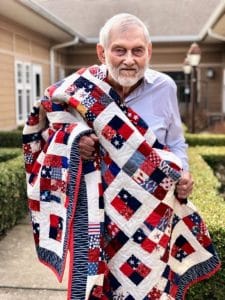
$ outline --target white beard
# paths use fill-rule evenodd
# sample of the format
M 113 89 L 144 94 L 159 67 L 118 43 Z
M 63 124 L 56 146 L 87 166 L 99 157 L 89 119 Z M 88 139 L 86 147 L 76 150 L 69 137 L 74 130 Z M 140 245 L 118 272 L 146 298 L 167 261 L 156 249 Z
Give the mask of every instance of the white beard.
M 115 82 L 117 82 L 120 86 L 125 87 L 131 87 L 135 85 L 140 79 L 144 77 L 144 74 L 146 70 L 148 67 L 148 63 L 146 62 L 145 66 L 143 69 L 137 70 L 139 71 L 132 76 L 122 75 L 120 73 L 119 68 L 116 68 L 108 61 L 107 56 L 105 59 L 107 68 L 109 72 L 109 73 Z

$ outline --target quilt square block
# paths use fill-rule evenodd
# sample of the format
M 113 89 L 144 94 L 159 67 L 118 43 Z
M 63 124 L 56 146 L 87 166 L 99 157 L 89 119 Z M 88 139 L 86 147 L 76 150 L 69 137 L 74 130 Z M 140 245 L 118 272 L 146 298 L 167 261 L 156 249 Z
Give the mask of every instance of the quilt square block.
M 118 226 L 106 216 L 106 230 L 105 237 L 106 235 L 105 242 L 105 249 L 106 255 L 110 258 L 112 258 L 129 239 L 127 235 L 120 230 Z
M 82 89 L 85 89 L 86 92 L 91 92 L 95 86 L 92 82 L 85 78 L 81 76 L 77 78 L 74 82 L 75 86 Z
M 158 167 L 159 166 L 162 159 L 160 157 L 155 151 L 151 151 L 151 153 L 149 155 L 149 160 L 153 163 L 151 164 L 155 167 Z
M 150 253 L 154 250 L 157 244 L 148 238 L 146 239 L 145 239 L 141 245 L 141 247 L 145 250 Z
M 156 189 L 154 190 L 153 195 L 157 198 L 159 199 L 157 200 L 163 200 L 168 192 L 168 190 L 165 190 L 162 186 L 158 185 Z
M 88 275 L 96 275 L 98 270 L 98 263 L 94 262 L 88 262 Z
M 35 222 L 32 222 L 33 233 L 34 237 L 35 245 L 39 245 L 39 241 L 40 229 L 40 224 Z
M 103 128 L 102 133 L 102 134 L 107 140 L 111 141 L 111 140 L 116 134 L 116 130 L 111 127 L 112 126 L 107 125 Z
M 154 180 L 151 179 L 151 177 L 148 177 L 148 179 L 141 183 L 140 184 L 144 189 L 150 193 L 152 193 L 153 194 L 157 188 L 158 185 L 157 184 Z
M 117 133 L 111 140 L 111 144 L 117 149 L 121 149 L 124 144 L 126 140 L 119 134 Z
M 151 271 L 151 269 L 141 262 L 135 255 L 131 255 L 126 262 L 123 263 L 120 268 L 121 272 L 125 275 L 136 285 L 140 284 L 140 283 Z
M 114 116 L 108 123 L 109 126 L 113 129 L 117 131 L 125 124 L 124 121 L 117 116 Z
M 89 108 L 96 102 L 95 98 L 91 97 L 93 96 L 87 95 L 89 96 L 85 97 L 83 101 L 82 100 L 82 104 L 87 108 Z
M 51 171 L 51 178 L 53 179 L 60 180 L 62 177 L 62 169 L 61 168 L 53 167 Z
M 28 202 L 28 206 L 30 210 L 36 211 L 40 211 L 40 201 L 38 200 L 30 199 L 29 197 Z
M 111 97 L 109 97 L 106 93 L 105 95 L 101 89 L 100 92 L 101 94 L 102 92 L 102 95 L 95 99 L 99 99 L 99 102 L 105 106 L 107 106 L 113 101 Z
M 145 141 L 143 141 L 140 145 L 137 150 L 145 156 L 147 156 L 145 157 L 149 156 L 152 151 L 152 149 L 150 145 Z
M 121 169 L 119 167 L 116 163 L 112 161 L 108 167 L 109 171 L 114 175 L 112 176 L 117 176 Z
M 123 167 L 123 171 L 127 173 L 127 174 L 131 176 L 138 170 L 139 170 L 138 173 L 143 174 L 143 175 L 145 177 L 145 180 L 147 175 L 146 173 L 145 176 L 143 170 L 139 169 L 139 166 L 143 163 L 145 159 L 144 155 L 137 151 L 129 158 L 129 159 Z M 138 174 L 137 175 L 138 177 Z
M 100 253 L 100 248 L 98 247 L 94 247 L 96 248 L 89 248 L 88 254 L 89 262 L 97 262 L 99 261 Z
M 31 153 L 25 153 L 24 156 L 25 164 L 29 164 L 28 165 L 32 163 L 33 161 L 33 154 Z
M 166 176 L 160 169 L 156 168 L 152 174 L 151 174 L 150 178 L 156 182 L 157 184 L 161 183 Z
M 67 133 L 63 130 L 59 131 L 56 133 L 55 142 L 61 144 L 67 144 L 68 142 L 69 134 Z
M 98 300 L 102 299 L 103 293 L 103 288 L 102 286 L 94 285 L 93 290 L 92 288 L 91 294 L 89 298 L 91 300 L 96 300 L 100 299 Z
M 85 112 L 85 118 L 86 118 L 88 122 L 93 122 L 94 121 L 96 117 L 94 113 L 89 110 Z
M 116 197 L 112 200 L 111 205 L 127 220 L 129 220 L 141 205 L 141 203 L 127 191 L 125 189 L 121 189 L 121 190 Z
M 133 129 L 126 124 L 125 123 L 118 129 L 118 133 L 126 140 L 129 138 L 134 131 Z
M 168 235 L 164 234 L 161 238 L 159 242 L 159 245 L 163 247 L 164 248 L 166 248 L 170 240 L 170 237 Z
M 139 244 L 143 243 L 143 242 L 147 237 L 147 236 L 141 228 L 139 228 L 134 234 L 132 237 L 135 242 Z
M 50 166 L 46 166 L 44 165 L 41 170 L 41 177 L 44 178 L 51 178 L 52 172 L 52 168 Z
M 95 102 L 91 108 L 90 109 L 91 112 L 96 116 L 98 116 L 104 109 L 105 108 L 101 103 Z
M 130 120 L 134 125 L 138 125 L 139 123 L 140 118 L 139 115 L 138 115 L 130 108 L 128 108 L 127 113 L 128 117 Z
M 157 228 L 161 230 L 162 231 L 164 231 L 166 227 L 164 225 L 166 224 L 167 227 L 169 221 L 170 221 L 171 212 L 171 208 L 167 205 L 163 203 L 160 203 L 149 215 L 144 222 L 144 223 L 151 231 L 155 228 Z
M 143 300 L 157 300 L 161 298 L 162 293 L 163 292 L 154 287 L 149 293 Z
M 144 172 L 149 176 L 154 172 L 155 168 L 149 160 L 147 157 L 146 160 L 141 164 L 140 169 L 144 171 L 142 172 Z
M 191 254 L 195 252 L 195 250 L 192 246 L 183 235 L 180 235 L 176 240 L 172 248 L 172 250 L 171 255 L 175 258 L 181 262 L 184 259 Z
M 49 234 L 49 238 L 51 238 L 60 242 L 61 242 L 62 237 L 63 223 L 63 218 L 59 216 L 52 214 L 50 214 L 50 225 Z

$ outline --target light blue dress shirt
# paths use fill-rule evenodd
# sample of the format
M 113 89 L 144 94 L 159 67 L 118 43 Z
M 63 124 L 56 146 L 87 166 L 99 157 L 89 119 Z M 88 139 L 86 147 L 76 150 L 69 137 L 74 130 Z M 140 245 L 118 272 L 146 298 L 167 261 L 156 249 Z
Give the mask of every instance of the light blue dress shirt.
M 187 144 L 185 142 L 181 120 L 178 106 L 177 95 L 177 88 L 175 82 L 167 75 L 154 70 L 148 69 L 145 73 L 144 79 L 140 85 L 125 99 L 125 103 L 141 116 L 153 131 L 160 143 L 168 146 L 171 151 L 181 159 L 184 170 L 188 170 Z

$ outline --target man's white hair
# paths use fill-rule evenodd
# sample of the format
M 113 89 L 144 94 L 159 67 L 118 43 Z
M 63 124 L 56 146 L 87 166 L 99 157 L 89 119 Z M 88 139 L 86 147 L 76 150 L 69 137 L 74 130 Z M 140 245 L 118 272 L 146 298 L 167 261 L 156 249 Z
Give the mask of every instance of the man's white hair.
M 137 17 L 131 14 L 125 13 L 122 13 L 115 15 L 107 21 L 103 27 L 101 29 L 99 35 L 99 43 L 105 48 L 107 47 L 110 39 L 110 32 L 114 27 L 118 27 L 121 28 L 121 31 L 126 30 L 132 25 L 134 25 L 138 26 L 143 29 L 143 32 L 147 42 L 151 42 L 149 32 L 145 24 Z

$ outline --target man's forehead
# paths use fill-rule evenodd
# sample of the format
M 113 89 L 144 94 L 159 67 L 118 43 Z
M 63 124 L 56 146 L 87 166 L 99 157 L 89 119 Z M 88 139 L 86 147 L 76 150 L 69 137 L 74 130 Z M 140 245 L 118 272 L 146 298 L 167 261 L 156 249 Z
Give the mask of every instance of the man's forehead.
M 130 43 L 135 43 L 146 44 L 146 37 L 145 37 L 143 29 L 141 27 L 132 25 L 134 26 L 132 27 L 130 26 L 125 29 L 125 28 L 118 27 L 114 27 L 110 32 L 109 39 L 109 44 L 113 44 Z

